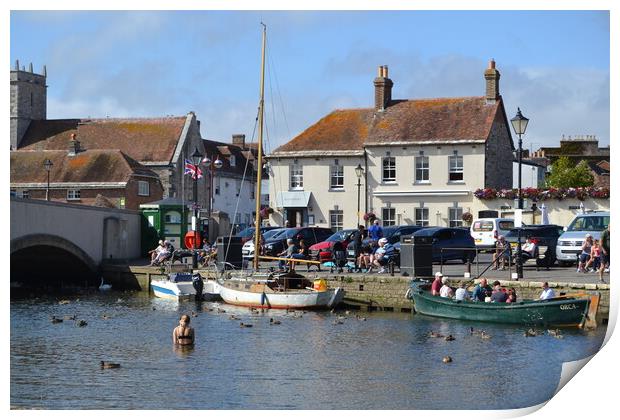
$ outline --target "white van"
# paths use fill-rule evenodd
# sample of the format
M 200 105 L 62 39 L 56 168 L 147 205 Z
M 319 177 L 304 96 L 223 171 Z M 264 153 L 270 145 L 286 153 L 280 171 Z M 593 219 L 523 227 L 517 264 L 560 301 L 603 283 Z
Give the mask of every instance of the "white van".
M 514 228 L 514 220 L 505 218 L 482 218 L 474 220 L 470 228 L 470 233 L 474 240 L 476 247 L 485 248 L 494 248 L 498 237 L 500 236 L 505 236 L 510 230 Z

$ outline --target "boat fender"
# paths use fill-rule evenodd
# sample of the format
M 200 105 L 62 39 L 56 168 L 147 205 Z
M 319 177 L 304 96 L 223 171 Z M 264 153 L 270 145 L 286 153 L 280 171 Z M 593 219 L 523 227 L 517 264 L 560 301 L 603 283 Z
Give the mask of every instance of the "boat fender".
M 412 291 L 411 288 L 408 288 L 406 292 L 404 297 L 406 298 L 404 299 L 410 299 L 412 295 Z

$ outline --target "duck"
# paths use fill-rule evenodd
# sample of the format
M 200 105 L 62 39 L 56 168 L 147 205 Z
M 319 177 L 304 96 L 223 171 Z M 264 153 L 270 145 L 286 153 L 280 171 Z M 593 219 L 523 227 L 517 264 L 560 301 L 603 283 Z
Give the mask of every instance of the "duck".
M 278 320 L 274 320 L 273 318 L 270 318 L 270 324 L 273 325 L 280 325 L 281 323 L 282 322 Z
M 70 300 L 60 300 L 58 303 L 61 305 L 65 305 L 70 303 Z
M 103 277 L 101 279 L 101 283 L 99 286 L 99 291 L 108 291 L 112 289 L 112 285 L 110 284 L 106 284 Z
M 350 311 L 348 310 L 346 310 L 345 313 L 346 315 L 350 315 Z
M 217 308 L 217 312 L 220 313 L 225 313 L 227 312 L 223 309 L 219 308 Z
M 100 361 L 101 370 L 102 369 L 110 369 L 119 368 L 122 366 L 118 363 L 114 363 L 110 362 Z
M 492 336 L 491 335 L 487 333 L 484 330 L 480 332 L 480 338 L 485 339 L 490 339 Z
M 88 325 L 88 323 L 84 320 L 80 320 L 77 322 L 77 326 L 79 327 L 83 327 Z
M 339 319 L 337 319 L 333 321 L 334 326 L 335 325 L 339 325 L 344 323 L 344 321 Z
M 456 339 L 451 335 L 449 335 L 445 337 L 445 341 L 453 341 Z
M 75 314 L 71 316 L 70 315 L 66 315 L 64 316 L 64 320 L 76 320 L 76 316 Z
M 434 338 L 442 338 L 444 337 L 441 333 L 433 331 L 430 331 L 429 333 L 429 337 Z
M 240 320 L 240 318 L 233 314 L 234 315 L 230 315 L 229 318 L 231 320 Z
M 547 331 L 548 335 L 555 336 L 559 335 L 560 334 L 560 330 L 558 329 L 552 330 L 554 329 L 548 329 Z
M 360 315 L 356 315 L 356 319 L 360 320 L 361 321 L 366 321 L 366 317 L 361 317 Z
M 106 314 L 103 314 L 101 318 L 104 320 L 106 320 L 110 319 L 110 316 Z
M 242 321 L 240 324 L 241 329 L 242 328 L 249 328 L 253 327 L 253 324 L 244 324 Z
M 52 316 L 51 321 L 54 324 L 58 323 L 62 323 L 64 319 L 56 318 L 56 316 Z
M 452 362 L 452 358 L 449 356 L 444 356 L 442 360 L 444 364 L 445 363 L 450 363 Z
M 525 330 L 524 336 L 527 337 L 534 337 L 538 335 L 536 331 L 535 330 L 530 328 L 526 332 Z

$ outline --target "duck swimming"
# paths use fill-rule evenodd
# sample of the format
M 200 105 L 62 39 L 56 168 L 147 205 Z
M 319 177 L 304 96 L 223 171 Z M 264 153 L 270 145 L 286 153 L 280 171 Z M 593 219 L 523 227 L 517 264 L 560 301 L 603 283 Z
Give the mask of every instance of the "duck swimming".
M 433 331 L 430 331 L 429 333 L 429 337 L 434 338 L 442 338 L 444 337 L 441 333 Z
M 253 324 L 244 324 L 242 321 L 240 324 L 241 329 L 242 328 L 249 328 L 253 327 Z
M 77 326 L 79 327 L 83 327 L 88 325 L 86 321 L 84 320 L 80 320 L 77 322 Z
M 445 358 L 444 356 L 442 360 L 443 362 L 444 363 L 450 363 L 452 362 L 452 358 L 449 356 L 445 356 Z
M 108 369 L 119 368 L 122 366 L 118 363 L 114 363 L 101 361 L 100 363 L 101 369 Z
M 445 337 L 445 341 L 453 341 L 456 339 L 451 335 L 449 335 Z
M 57 316 L 52 316 L 51 321 L 54 324 L 63 322 L 63 319 L 57 318 L 55 317 Z
M 527 337 L 534 337 L 538 335 L 538 334 L 535 330 L 530 328 L 526 332 L 525 330 L 524 336 Z
M 270 324 L 275 325 L 280 325 L 281 323 L 282 322 L 278 320 L 274 320 L 273 318 L 270 318 Z

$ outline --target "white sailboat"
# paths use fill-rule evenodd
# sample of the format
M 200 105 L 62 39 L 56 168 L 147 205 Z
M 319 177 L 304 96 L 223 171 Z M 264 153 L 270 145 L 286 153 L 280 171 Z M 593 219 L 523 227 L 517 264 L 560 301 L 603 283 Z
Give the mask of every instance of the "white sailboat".
M 315 279 L 311 280 L 295 272 L 257 274 L 259 255 L 255 252 L 253 265 L 255 273 L 249 276 L 237 275 L 221 279 L 219 292 L 222 299 L 228 304 L 261 308 L 286 309 L 321 309 L 332 308 L 342 301 L 344 294 L 344 290 L 340 288 L 329 288 L 325 279 Z M 259 116 L 257 169 L 256 218 L 255 222 L 256 232 L 254 236 L 255 250 L 259 250 L 260 234 L 260 205 L 263 149 L 264 83 L 266 38 L 266 27 L 263 23 Z

